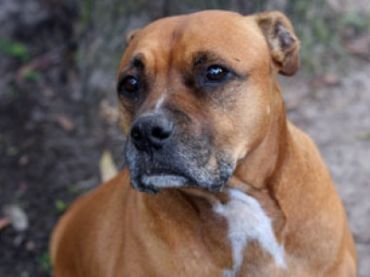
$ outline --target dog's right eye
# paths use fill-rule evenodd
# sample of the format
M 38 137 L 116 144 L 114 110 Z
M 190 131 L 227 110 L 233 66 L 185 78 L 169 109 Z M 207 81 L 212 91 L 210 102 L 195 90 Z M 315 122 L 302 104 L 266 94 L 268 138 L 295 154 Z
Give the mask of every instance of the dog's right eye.
M 129 75 L 125 77 L 119 82 L 117 89 L 119 95 L 126 96 L 133 96 L 140 88 L 140 82 L 138 78 L 134 76 L 130 75 Z
M 207 68 L 206 76 L 206 80 L 213 83 L 216 82 L 220 82 L 224 81 L 227 77 L 229 73 L 229 72 L 225 67 L 218 65 L 212 65 Z

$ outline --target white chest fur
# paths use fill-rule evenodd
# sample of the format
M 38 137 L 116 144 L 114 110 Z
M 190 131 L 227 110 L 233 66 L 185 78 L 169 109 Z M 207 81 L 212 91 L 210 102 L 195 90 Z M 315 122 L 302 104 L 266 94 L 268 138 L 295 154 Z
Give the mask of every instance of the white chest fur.
M 232 249 L 233 265 L 231 269 L 225 270 L 224 276 L 234 276 L 238 273 L 243 262 L 243 255 L 249 241 L 258 241 L 261 247 L 271 255 L 278 266 L 284 268 L 285 266 L 283 246 L 279 245 L 274 234 L 270 218 L 266 214 L 256 199 L 236 189 L 229 189 L 229 194 L 230 200 L 225 204 L 218 203 L 214 205 L 214 211 L 226 218 L 228 225 L 228 237 L 230 241 Z

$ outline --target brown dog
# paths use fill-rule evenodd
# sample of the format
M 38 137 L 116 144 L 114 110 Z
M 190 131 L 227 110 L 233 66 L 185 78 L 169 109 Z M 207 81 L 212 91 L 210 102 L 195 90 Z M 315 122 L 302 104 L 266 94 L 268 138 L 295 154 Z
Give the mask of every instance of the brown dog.
M 127 49 L 122 59 L 118 76 L 118 90 L 123 129 L 127 137 L 125 156 L 128 167 L 115 178 L 77 201 L 65 215 L 54 232 L 51 249 L 55 276 L 204 276 L 356 276 L 356 255 L 345 212 L 328 172 L 315 146 L 310 138 L 287 121 L 282 98 L 276 78 L 277 73 L 293 76 L 299 65 L 299 44 L 289 20 L 279 12 L 268 12 L 245 17 L 235 13 L 218 11 L 207 11 L 188 15 L 165 18 L 157 21 L 132 35 Z

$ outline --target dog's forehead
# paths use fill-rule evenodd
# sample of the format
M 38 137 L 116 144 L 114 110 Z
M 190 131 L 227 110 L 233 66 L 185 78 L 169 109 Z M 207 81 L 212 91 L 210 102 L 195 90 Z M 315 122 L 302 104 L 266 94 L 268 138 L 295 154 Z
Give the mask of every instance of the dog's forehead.
M 252 16 L 246 17 L 236 13 L 221 11 L 207 11 L 187 15 L 170 17 L 158 20 L 141 29 L 135 39 L 126 52 L 124 60 L 128 61 L 130 57 L 134 56 L 138 53 L 144 53 L 148 59 L 154 58 L 158 63 L 158 58 L 167 64 L 169 58 L 177 60 L 178 62 L 189 61 L 198 52 L 210 51 L 213 53 L 218 54 L 225 59 L 239 61 L 248 57 L 249 63 L 253 63 L 253 58 L 257 62 L 263 54 L 267 54 L 268 50 L 267 45 L 261 32 Z

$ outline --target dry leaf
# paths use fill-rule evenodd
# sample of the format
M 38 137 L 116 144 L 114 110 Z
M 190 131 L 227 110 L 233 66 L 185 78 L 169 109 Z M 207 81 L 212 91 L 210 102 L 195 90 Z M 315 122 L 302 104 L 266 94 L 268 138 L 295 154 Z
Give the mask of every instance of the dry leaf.
M 112 178 L 116 175 L 118 171 L 116 166 L 115 165 L 110 151 L 104 150 L 106 151 L 103 151 L 100 161 L 100 168 L 101 178 L 103 182 L 104 182 Z
M 323 75 L 317 76 L 313 79 L 312 79 L 310 83 L 312 86 L 317 88 L 318 87 L 328 86 L 328 87 L 332 86 L 336 86 L 340 85 L 340 80 L 336 75 L 331 73 L 328 73 Z
M 67 131 L 71 131 L 74 130 L 75 126 L 74 122 L 68 117 L 65 115 L 60 114 L 56 116 L 56 121 L 63 129 Z
M 345 44 L 345 47 L 349 53 L 357 56 L 362 57 L 366 59 L 370 59 L 370 41 L 368 35 L 364 35 L 364 36 L 358 38 L 354 40 L 350 41 Z
M 17 231 L 23 231 L 27 229 L 29 225 L 27 216 L 23 209 L 16 205 L 9 205 L 4 208 L 4 213 L 9 220 L 13 228 Z
M 106 100 L 102 100 L 102 101 L 100 104 L 100 114 L 103 119 L 110 124 L 116 124 L 118 121 L 119 116 L 118 109 L 115 107 L 109 104 L 110 103 Z
M 26 155 L 22 155 L 18 161 L 18 164 L 21 166 L 26 166 L 29 162 L 29 157 Z
M 0 231 L 9 225 L 10 225 L 10 220 L 7 218 L 0 218 Z

